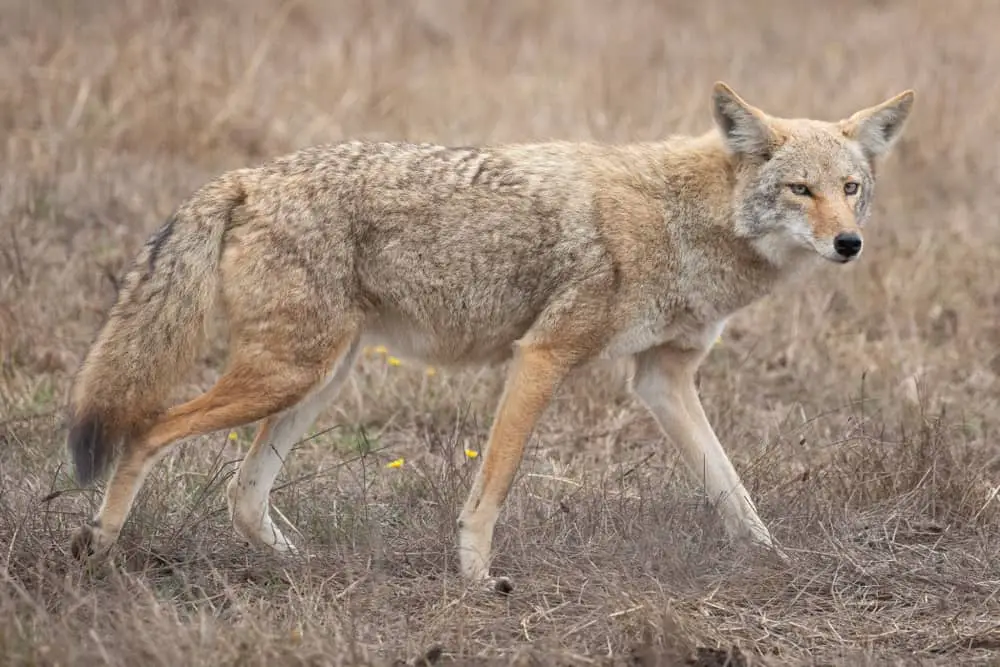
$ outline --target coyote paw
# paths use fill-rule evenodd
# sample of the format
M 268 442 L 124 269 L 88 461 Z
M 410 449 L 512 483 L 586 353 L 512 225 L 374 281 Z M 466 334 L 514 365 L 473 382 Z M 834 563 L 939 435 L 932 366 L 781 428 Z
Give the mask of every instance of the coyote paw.
M 496 593 L 507 595 L 513 591 L 514 587 L 510 578 L 502 576 L 498 577 L 490 576 L 486 562 L 478 554 L 474 555 L 463 551 L 461 566 L 463 578 L 467 581 L 480 586 L 487 592 Z
M 787 554 L 780 546 L 775 543 L 771 545 L 770 549 L 770 553 L 779 560 L 782 564 L 787 566 L 791 564 L 791 559 Z
M 280 554 L 294 555 L 298 551 L 294 544 L 286 538 L 282 532 L 274 523 L 269 515 L 269 509 L 265 505 L 264 511 L 255 518 L 249 517 L 241 513 L 236 513 L 232 518 L 234 527 L 238 535 L 251 544 L 268 548 Z
M 474 588 L 486 593 L 504 595 L 509 595 L 513 592 L 514 588 L 513 582 L 510 578 L 502 576 L 497 577 L 491 576 L 486 576 L 478 579 L 466 579 Z
M 80 527 L 74 534 L 70 543 L 71 552 L 74 559 L 86 563 L 96 563 L 105 559 L 114 541 L 101 530 L 99 523 L 93 521 Z
M 510 578 L 502 576 L 496 577 L 489 575 L 488 570 L 484 563 L 478 559 L 471 559 L 462 563 L 462 573 L 464 579 L 474 585 L 481 586 L 482 590 L 493 593 L 498 593 L 504 595 L 508 595 L 513 592 L 514 586 Z
M 514 585 L 508 577 L 494 577 L 489 575 L 489 556 L 491 551 L 492 533 L 492 527 L 484 530 L 479 523 L 478 530 L 473 528 L 478 524 L 473 523 L 467 519 L 463 518 L 459 520 L 459 546 L 460 568 L 462 575 L 465 580 L 474 584 L 478 582 L 486 591 L 507 595 L 513 591 Z
M 740 535 L 748 542 L 750 549 L 759 549 L 774 556 L 782 563 L 786 565 L 790 564 L 791 560 L 788 556 L 773 538 L 768 530 L 761 524 L 752 524 L 745 527 Z
M 750 530 L 749 538 L 755 547 L 764 549 L 775 557 L 784 564 L 787 565 L 792 562 L 789 557 L 773 538 L 768 530 L 762 526 L 757 527 L 752 527 Z
M 490 592 L 494 592 L 503 595 L 508 595 L 512 593 L 514 588 L 512 581 L 507 577 L 488 577 L 485 581 L 487 590 Z
M 238 496 L 238 488 L 234 481 L 227 489 L 226 495 L 230 518 L 235 530 L 240 537 L 252 544 L 269 548 L 278 553 L 293 555 L 297 553 L 297 549 L 276 526 L 270 516 L 270 507 L 268 502 L 261 507 L 247 507 Z

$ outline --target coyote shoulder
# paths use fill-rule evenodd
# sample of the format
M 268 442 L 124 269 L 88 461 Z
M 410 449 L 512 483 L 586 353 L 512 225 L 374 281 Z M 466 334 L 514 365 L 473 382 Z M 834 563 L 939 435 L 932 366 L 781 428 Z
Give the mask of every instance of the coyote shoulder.
M 247 540 L 285 552 L 295 548 L 270 520 L 268 495 L 286 455 L 340 388 L 362 345 L 384 343 L 398 353 L 439 365 L 512 362 L 481 465 L 460 517 L 460 567 L 465 576 L 503 589 L 510 584 L 488 571 L 494 527 L 530 435 L 554 392 L 571 370 L 595 358 L 633 358 L 632 387 L 717 500 L 729 533 L 772 546 L 772 539 L 705 416 L 694 384 L 695 372 L 729 316 L 768 293 L 779 281 L 823 261 L 847 264 L 862 254 L 861 228 L 870 216 L 877 161 L 886 155 L 900 134 L 915 97 L 910 90 L 838 122 L 771 117 L 719 82 L 713 93 L 714 128 L 702 135 L 623 145 L 559 142 L 472 147 L 358 141 L 308 148 L 254 167 L 226 172 L 195 191 L 141 249 L 104 326 L 86 356 L 72 390 L 68 446 L 81 484 L 111 474 L 99 513 L 73 537 L 77 557 L 100 557 L 113 545 L 146 473 L 172 442 L 261 420 L 258 435 L 226 493 L 234 526 Z M 170 407 L 166 400 L 199 351 L 207 316 L 220 308 L 231 330 L 228 363 L 216 385 L 195 399 Z

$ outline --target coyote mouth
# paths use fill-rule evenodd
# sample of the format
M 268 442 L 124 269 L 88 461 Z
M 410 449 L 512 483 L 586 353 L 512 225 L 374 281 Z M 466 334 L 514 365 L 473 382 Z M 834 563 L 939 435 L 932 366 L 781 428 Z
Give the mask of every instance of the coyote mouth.
M 814 246 L 816 251 L 823 259 L 836 264 L 850 264 L 857 260 L 861 255 L 861 253 L 851 256 L 842 255 L 831 248 L 823 248 Z

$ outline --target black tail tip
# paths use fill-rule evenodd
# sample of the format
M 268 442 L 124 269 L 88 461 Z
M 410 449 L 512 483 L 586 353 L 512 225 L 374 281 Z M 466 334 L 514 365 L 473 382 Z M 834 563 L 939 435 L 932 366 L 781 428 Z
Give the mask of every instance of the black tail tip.
M 67 440 L 68 448 L 71 456 L 77 483 L 82 486 L 87 486 L 104 476 L 113 462 L 115 446 L 107 423 L 99 417 L 91 416 L 84 416 L 73 420 Z

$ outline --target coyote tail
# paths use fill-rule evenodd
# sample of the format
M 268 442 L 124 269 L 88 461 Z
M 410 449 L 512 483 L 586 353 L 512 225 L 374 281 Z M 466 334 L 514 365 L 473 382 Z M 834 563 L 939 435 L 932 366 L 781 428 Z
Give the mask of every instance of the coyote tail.
M 104 477 L 113 463 L 131 443 L 142 436 L 162 412 L 169 392 L 195 361 L 218 288 L 218 271 L 223 237 L 233 210 L 245 199 L 241 183 L 233 176 L 216 179 L 195 192 L 145 244 L 125 278 L 107 320 L 87 354 L 71 389 L 67 445 L 79 485 L 87 485 Z

